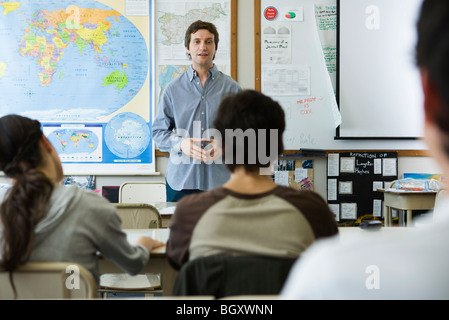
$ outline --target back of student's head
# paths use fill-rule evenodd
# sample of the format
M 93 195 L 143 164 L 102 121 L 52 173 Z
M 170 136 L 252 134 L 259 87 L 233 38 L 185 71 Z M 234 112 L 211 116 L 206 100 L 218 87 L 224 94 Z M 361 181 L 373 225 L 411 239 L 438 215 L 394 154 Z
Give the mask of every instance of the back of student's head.
M 427 70 L 431 79 L 435 85 L 437 90 L 441 96 L 442 104 L 437 108 L 429 109 L 426 106 L 426 116 L 440 127 L 440 129 L 449 134 L 449 0 L 425 0 L 422 6 L 418 24 L 417 62 L 418 66 Z
M 223 140 L 223 158 L 229 170 L 233 172 L 237 167 L 242 166 L 249 172 L 257 171 L 261 168 L 265 168 L 270 166 L 271 162 L 275 160 L 284 150 L 283 141 L 283 135 L 285 128 L 285 114 L 281 106 L 275 101 L 269 97 L 263 94 L 253 90 L 245 90 L 239 93 L 231 95 L 223 99 L 220 105 L 214 124 L 215 128 L 219 131 Z
M 7 271 L 12 271 L 19 265 L 27 260 L 31 252 L 35 226 L 45 216 L 47 204 L 53 188 L 53 183 L 38 169 L 42 162 L 42 156 L 40 145 L 42 134 L 40 122 L 16 115 L 8 115 L 0 119 L 0 170 L 13 181 L 13 186 L 9 189 L 0 209 L 2 232 L 2 265 Z

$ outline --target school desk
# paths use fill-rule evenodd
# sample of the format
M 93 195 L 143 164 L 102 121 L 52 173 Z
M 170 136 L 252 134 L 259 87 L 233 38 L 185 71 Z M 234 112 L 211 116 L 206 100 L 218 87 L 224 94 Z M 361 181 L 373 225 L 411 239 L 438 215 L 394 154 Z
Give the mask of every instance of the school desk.
M 434 208 L 437 191 L 408 191 L 388 189 L 377 189 L 377 191 L 384 194 L 384 215 L 385 219 L 384 224 L 386 228 L 392 226 L 392 209 L 403 210 L 407 212 L 407 227 L 412 227 L 412 214 L 413 210 L 430 210 Z
M 151 251 L 149 261 L 142 271 L 142 273 L 161 273 L 161 284 L 164 296 L 168 296 L 172 294 L 172 289 L 178 272 L 171 267 L 166 257 L 166 246 L 155 249 Z M 124 230 L 128 237 L 128 240 L 132 243 L 140 236 L 149 236 L 162 242 L 166 243 L 169 237 L 169 229 L 126 229 Z M 101 258 L 99 260 L 99 268 L 100 274 L 111 273 L 123 273 L 123 271 L 111 261 Z
M 159 202 L 155 203 L 151 203 L 159 212 L 161 216 L 162 224 L 162 228 L 168 228 L 170 224 L 171 219 L 175 210 L 177 202 Z

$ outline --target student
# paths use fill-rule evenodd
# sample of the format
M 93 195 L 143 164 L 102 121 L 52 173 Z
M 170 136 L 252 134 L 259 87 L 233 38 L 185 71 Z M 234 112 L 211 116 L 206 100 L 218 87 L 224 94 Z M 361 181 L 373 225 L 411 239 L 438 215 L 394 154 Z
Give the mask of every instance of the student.
M 432 223 L 424 226 L 416 227 L 405 234 L 367 234 L 353 239 L 344 244 L 337 241 L 324 241 L 313 246 L 299 259 L 293 268 L 281 295 L 282 299 L 445 299 L 449 299 L 449 202 L 447 201 L 435 209 Z M 449 176 L 449 59 L 449 0 L 425 0 L 422 7 L 418 25 L 417 64 L 420 69 L 424 94 L 425 124 L 425 138 L 430 151 L 441 167 L 445 176 Z
M 105 259 L 112 260 L 127 273 L 136 274 L 148 263 L 150 250 L 164 244 L 148 237 L 139 238 L 136 245 L 129 244 L 125 234 L 121 229 L 121 222 L 116 210 L 108 201 L 94 193 L 81 190 L 76 187 L 65 187 L 61 184 L 63 177 L 63 170 L 59 157 L 54 148 L 43 134 L 40 122 L 16 115 L 10 115 L 0 118 L 0 170 L 12 180 L 12 186 L 8 191 L 0 209 L 1 220 L 0 227 L 0 264 L 6 271 L 13 272 L 18 267 L 28 261 L 67 261 L 81 264 L 89 270 L 98 282 L 99 276 L 97 251 L 101 252 Z
M 212 124 L 222 97 L 229 93 L 234 93 L 241 90 L 240 86 L 230 77 L 219 71 L 214 63 L 219 41 L 219 35 L 215 26 L 209 22 L 196 21 L 187 29 L 185 37 L 185 46 L 192 63 L 188 71 L 170 83 L 164 91 L 153 126 L 153 139 L 160 150 L 170 152 L 170 158 L 166 172 L 167 202 L 180 200 L 184 195 L 211 189 L 221 185 L 230 177 L 224 165 L 207 162 L 221 153 L 216 148 L 216 144 L 207 133 Z
M 264 171 L 283 151 L 282 135 L 285 129 L 284 111 L 278 103 L 260 93 L 250 90 L 245 91 L 225 98 L 220 105 L 214 125 L 217 131 L 224 141 L 223 156 L 225 164 L 231 173 L 230 178 L 223 186 L 206 192 L 185 197 L 177 205 L 170 228 L 170 236 L 167 245 L 167 255 L 170 263 L 176 269 L 180 269 L 184 263 L 199 257 L 216 254 L 259 255 L 271 257 L 296 258 L 311 244 L 317 239 L 336 234 L 338 230 L 334 217 L 324 200 L 317 194 L 311 191 L 299 191 L 287 187 L 276 185 L 269 174 Z

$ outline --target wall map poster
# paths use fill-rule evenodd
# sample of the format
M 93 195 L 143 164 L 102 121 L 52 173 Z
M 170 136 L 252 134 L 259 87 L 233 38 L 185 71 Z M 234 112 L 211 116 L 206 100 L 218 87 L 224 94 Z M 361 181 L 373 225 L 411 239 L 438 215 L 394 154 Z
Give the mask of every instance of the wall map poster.
M 151 2 L 131 1 L 132 0 L 88 1 L 41 0 L 37 1 L 0 1 L 0 42 L 2 47 L 0 51 L 0 115 L 17 114 L 39 120 L 44 133 L 55 147 L 63 163 L 66 174 L 147 174 L 155 171 L 154 160 L 154 150 L 151 140 L 151 129 L 153 100 L 152 85 L 152 7 Z

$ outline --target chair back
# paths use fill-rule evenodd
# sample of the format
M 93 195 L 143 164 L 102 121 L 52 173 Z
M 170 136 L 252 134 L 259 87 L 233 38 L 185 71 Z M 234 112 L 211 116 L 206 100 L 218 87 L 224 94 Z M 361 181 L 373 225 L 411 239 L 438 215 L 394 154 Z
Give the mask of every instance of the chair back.
M 209 296 L 211 295 L 218 299 L 229 296 L 252 295 L 278 295 L 282 288 L 292 266 L 296 260 L 292 258 L 280 258 L 257 256 L 239 256 L 213 255 L 195 259 L 190 261 L 183 265 L 175 281 L 173 292 L 173 296 L 183 296 L 190 295 Z
M 117 211 L 122 221 L 122 229 L 154 229 L 161 228 L 162 224 L 162 220 L 158 210 L 153 206 L 149 204 L 139 203 L 141 204 L 129 203 L 120 203 L 116 204 L 112 204 L 117 208 Z
M 166 202 L 166 184 L 162 181 L 149 181 L 147 182 L 126 182 L 121 185 L 119 189 L 119 203 L 142 203 L 153 204 L 159 202 Z
M 28 262 L 17 269 L 13 274 L 13 282 L 15 286 L 17 295 L 17 299 L 90 299 L 97 298 L 97 285 L 91 273 L 85 268 L 79 264 L 68 262 Z M 0 299 L 14 299 L 14 292 L 10 280 L 9 272 L 0 269 Z

